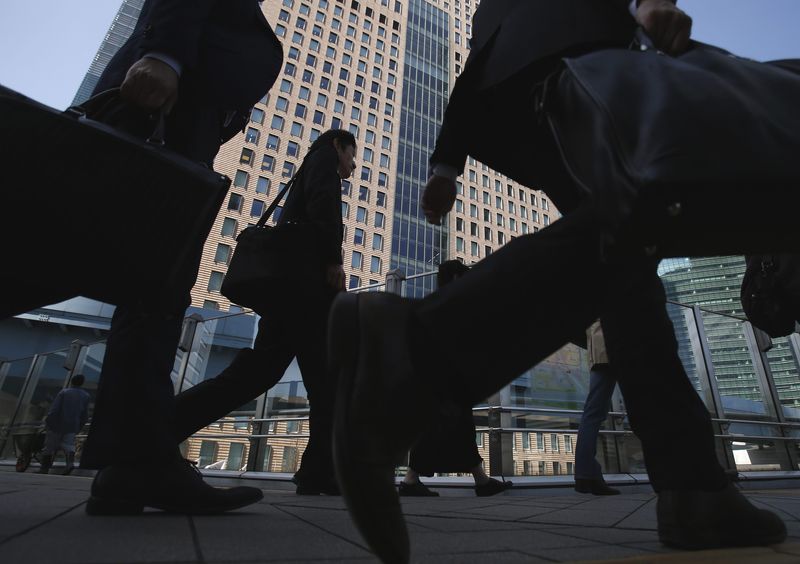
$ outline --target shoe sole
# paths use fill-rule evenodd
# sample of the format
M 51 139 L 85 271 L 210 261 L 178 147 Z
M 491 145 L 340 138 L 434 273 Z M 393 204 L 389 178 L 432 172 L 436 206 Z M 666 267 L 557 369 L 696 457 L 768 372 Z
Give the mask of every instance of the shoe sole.
M 348 423 L 360 349 L 359 297 L 354 294 L 339 294 L 331 309 L 329 327 L 329 366 L 338 379 L 333 426 L 333 460 L 340 489 L 354 523 L 375 554 L 385 563 L 407 564 L 410 558 L 408 534 L 393 479 L 386 483 L 381 479 L 380 472 L 370 473 L 362 464 L 356 463 L 350 442 L 351 436 Z M 371 494 L 364 495 L 365 491 L 380 494 L 374 498 Z M 381 502 L 382 496 L 387 496 L 386 505 Z
M 263 499 L 263 492 L 258 498 L 229 504 L 223 507 L 217 506 L 210 508 L 193 508 L 189 510 L 167 504 L 147 504 L 136 501 L 104 498 L 95 496 L 91 496 L 87 502 L 86 514 L 94 516 L 137 515 L 142 513 L 146 506 L 169 513 L 188 515 L 214 515 L 248 506 Z
M 705 550 L 735 547 L 739 548 L 780 544 L 786 539 L 786 533 L 777 533 L 773 535 L 764 537 L 755 541 L 748 539 L 733 539 L 729 537 L 724 537 L 714 531 L 705 534 L 701 531 L 695 531 L 690 534 L 683 530 L 674 530 L 667 528 L 659 528 L 658 532 L 659 540 L 662 544 L 671 548 L 686 550 Z

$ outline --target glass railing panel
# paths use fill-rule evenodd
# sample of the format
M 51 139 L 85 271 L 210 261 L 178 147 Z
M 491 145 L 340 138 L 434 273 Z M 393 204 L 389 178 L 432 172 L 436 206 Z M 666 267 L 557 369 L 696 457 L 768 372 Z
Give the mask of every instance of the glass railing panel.
M 721 397 L 723 410 L 726 416 L 739 416 L 768 415 L 767 404 L 754 365 L 754 356 L 749 347 L 744 330 L 744 322 L 734 318 L 703 311 L 702 316 L 718 389 Z
M 226 470 L 236 472 L 245 471 L 251 447 L 251 437 L 253 430 L 253 418 L 246 416 L 235 416 L 225 418 L 207 427 L 184 442 L 181 447 L 183 455 L 188 459 L 197 463 L 198 468 L 212 470 Z
M 68 372 L 64 367 L 64 363 L 67 357 L 68 351 L 64 350 L 38 356 L 29 380 L 22 397 L 22 401 L 13 426 L 17 428 L 26 427 L 36 427 L 41 425 L 50 407 L 59 391 L 67 384 Z
M 1 363 L 0 368 L 0 458 L 10 458 L 13 454 L 13 442 L 11 436 L 11 424 L 15 417 L 20 400 L 25 390 L 26 380 L 34 361 L 33 357 Z
M 258 445 L 259 451 L 255 461 L 254 471 L 280 473 L 295 473 L 298 469 L 303 455 L 308 443 L 308 435 L 309 431 L 307 418 L 297 417 L 283 419 L 277 418 L 262 423 L 262 434 L 267 436 L 258 439 Z
M 688 378 L 708 409 L 713 412 L 714 407 L 713 398 L 703 358 L 703 350 L 695 318 L 694 310 L 690 307 L 680 305 L 672 303 L 667 303 L 667 313 L 672 322 L 678 346 L 678 354 Z
M 796 420 L 800 419 L 800 370 L 798 370 L 798 362 L 791 345 L 789 336 L 771 340 L 774 346 L 766 354 L 772 376 L 784 416 Z
M 582 410 L 589 388 L 589 376 L 588 359 L 586 350 L 575 345 L 569 344 L 515 379 L 501 395 L 507 407 L 528 407 Z

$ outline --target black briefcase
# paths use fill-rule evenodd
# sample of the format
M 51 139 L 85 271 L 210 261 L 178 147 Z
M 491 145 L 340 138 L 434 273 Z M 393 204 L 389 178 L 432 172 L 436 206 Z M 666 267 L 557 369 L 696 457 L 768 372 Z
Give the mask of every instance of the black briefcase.
M 641 44 L 635 49 L 604 49 L 564 61 L 564 69 L 551 77 L 539 94 L 539 107 L 550 126 L 566 166 L 576 184 L 594 201 L 605 219 L 659 256 L 690 256 L 765 253 L 800 250 L 800 223 L 797 219 L 800 188 L 800 61 L 761 62 L 739 58 L 722 49 L 695 42 L 686 53 L 673 58 Z
M 118 304 L 165 296 L 187 279 L 187 271 L 196 273 L 204 242 L 231 183 L 228 178 L 162 147 L 163 143 L 133 137 L 101 123 L 86 118 L 78 109 L 59 112 L 6 88 L 0 87 L 0 167 L 3 171 L 0 186 L 0 242 L 4 267 L 0 282 L 0 319 L 78 295 Z

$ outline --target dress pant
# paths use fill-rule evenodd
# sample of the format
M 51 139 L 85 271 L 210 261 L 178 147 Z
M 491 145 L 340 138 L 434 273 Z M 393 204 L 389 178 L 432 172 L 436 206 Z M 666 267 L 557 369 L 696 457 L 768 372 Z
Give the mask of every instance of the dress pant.
M 165 288 L 155 295 L 145 295 L 115 309 L 107 341 L 92 423 L 81 459 L 81 467 L 98 469 L 114 464 L 153 464 L 179 456 L 175 434 L 175 415 L 174 392 L 171 376 L 185 311 L 191 302 L 190 293 L 197 277 L 204 240 L 186 241 L 193 254 L 193 259 L 173 288 Z M 171 149 L 210 167 L 219 148 L 222 125 L 221 112 L 201 97 L 182 90 L 181 98 L 166 122 L 166 144 Z M 152 133 L 155 123 L 147 114 L 129 107 L 121 106 L 100 119 L 138 136 L 146 137 Z M 147 229 L 146 218 L 142 218 L 142 229 Z
M 326 364 L 327 351 L 326 338 L 328 313 L 335 294 L 333 290 L 323 287 L 293 299 L 284 297 L 270 311 L 262 313 L 251 359 L 245 362 L 236 361 L 218 376 L 207 380 L 179 394 L 176 398 L 178 441 L 182 441 L 201 429 L 226 415 L 268 390 L 280 381 L 293 359 L 297 358 L 310 405 L 310 438 L 296 477 L 297 481 L 326 482 L 333 478 L 332 453 L 332 424 L 335 384 L 329 377 Z
M 575 452 L 575 479 L 602 480 L 602 469 L 596 458 L 597 440 L 601 426 L 608 416 L 611 398 L 617 381 L 612 375 L 607 364 L 597 365 L 590 370 L 589 391 L 584 405 L 583 412 L 578 430 Z
M 431 391 L 444 400 L 474 405 L 559 349 L 599 317 L 605 334 L 610 363 L 617 374 L 633 430 L 642 441 L 645 460 L 654 489 L 714 489 L 723 487 L 727 480 L 716 458 L 710 415 L 691 385 L 678 356 L 677 343 L 666 310 L 665 294 L 656 270 L 658 264 L 632 244 L 624 251 L 621 242 L 609 249 L 610 228 L 588 200 L 543 231 L 515 239 L 473 267 L 470 273 L 414 305 L 416 327 L 409 330 L 416 364 L 431 367 Z M 434 342 L 436 354 L 429 354 Z
M 476 429 L 471 406 L 463 407 L 449 406 L 449 410 L 438 417 L 433 427 L 426 432 L 415 444 L 410 450 L 409 467 L 418 473 L 425 476 L 431 476 L 435 473 L 465 473 L 470 472 L 482 462 L 476 443 Z

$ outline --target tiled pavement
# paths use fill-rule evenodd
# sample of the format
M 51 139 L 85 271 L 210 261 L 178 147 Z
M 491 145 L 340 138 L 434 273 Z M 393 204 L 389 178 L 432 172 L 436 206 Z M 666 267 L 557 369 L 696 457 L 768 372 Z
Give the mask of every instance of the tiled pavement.
M 174 563 L 375 562 L 348 518 L 340 497 L 297 497 L 288 482 L 247 480 L 265 491 L 262 503 L 224 516 L 186 518 L 151 512 L 139 517 L 90 518 L 83 513 L 91 478 L 78 476 L 18 474 L 5 467 L 0 468 L 0 561 L 4 564 L 67 563 Z M 689 553 L 669 550 L 659 544 L 655 530 L 655 497 L 646 486 L 623 487 L 623 495 L 603 498 L 581 495 L 567 488 L 516 489 L 492 498 L 476 498 L 467 488 L 442 488 L 440 498 L 411 498 L 403 501 L 411 535 L 413 563 L 521 563 L 583 561 L 654 563 L 694 562 L 713 563 L 743 562 L 772 563 L 800 563 L 800 489 L 780 489 L 747 490 L 747 495 L 757 504 L 778 511 L 787 523 L 790 536 L 786 543 L 774 547 Z M 221 478 L 209 478 L 211 482 L 225 483 Z

